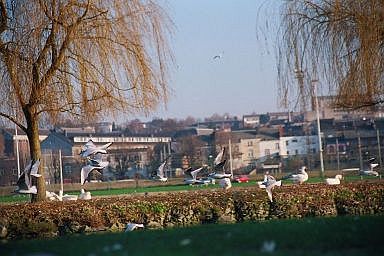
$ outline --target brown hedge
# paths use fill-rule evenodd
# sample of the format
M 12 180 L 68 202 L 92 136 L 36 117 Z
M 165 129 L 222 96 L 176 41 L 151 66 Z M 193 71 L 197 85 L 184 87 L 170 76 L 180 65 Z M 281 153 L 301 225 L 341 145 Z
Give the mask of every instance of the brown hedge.
M 298 218 L 320 216 L 377 214 L 384 214 L 384 183 L 380 181 L 373 183 L 363 182 L 343 184 L 338 186 L 328 186 L 321 184 L 290 185 L 278 187 L 274 190 L 274 202 L 270 203 L 264 190 L 253 186 L 244 188 L 234 188 L 228 191 L 213 189 L 184 192 L 162 193 L 142 195 L 131 195 L 116 197 L 101 197 L 86 201 L 64 202 L 50 202 L 4 205 L 0 205 L 0 235 L 2 239 L 9 239 L 49 237 L 74 233 L 101 231 L 122 231 L 128 222 L 142 223 L 148 228 L 160 228 L 184 226 L 209 223 L 229 223 L 245 221 L 263 220 L 279 218 Z

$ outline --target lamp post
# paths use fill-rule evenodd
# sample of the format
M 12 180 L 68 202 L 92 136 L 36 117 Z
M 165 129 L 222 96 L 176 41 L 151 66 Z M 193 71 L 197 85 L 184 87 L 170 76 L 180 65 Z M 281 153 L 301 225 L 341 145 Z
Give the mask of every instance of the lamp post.
M 324 169 L 323 156 L 323 152 L 321 136 L 320 120 L 319 113 L 319 107 L 317 93 L 317 84 L 318 80 L 312 80 L 313 89 L 315 96 L 316 112 L 317 124 L 317 128 L 319 147 L 320 162 L 321 168 L 321 176 L 324 177 Z

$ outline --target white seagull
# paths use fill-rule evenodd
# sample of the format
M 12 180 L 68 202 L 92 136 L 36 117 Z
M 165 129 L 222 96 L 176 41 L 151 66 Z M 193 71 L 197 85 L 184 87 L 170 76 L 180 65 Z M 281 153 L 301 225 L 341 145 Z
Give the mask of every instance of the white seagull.
M 375 159 L 376 158 L 372 158 L 367 161 L 369 164 L 364 166 L 362 170 L 359 171 L 360 175 L 371 176 L 379 176 L 379 173 L 377 171 L 373 170 L 380 165 L 378 163 L 374 163 Z
M 289 174 L 289 175 L 284 177 L 283 179 L 289 179 L 293 181 L 293 183 L 297 184 L 301 184 L 308 180 L 308 175 L 306 171 L 307 169 L 304 165 L 302 168 L 301 166 L 299 173 L 297 174 Z
M 38 158 L 32 165 L 32 161 L 31 160 L 25 168 L 23 172 L 18 179 L 17 184 L 17 188 L 14 192 L 25 194 L 37 194 L 37 190 L 36 186 L 32 185 L 32 176 L 35 177 L 41 177 L 41 174 L 38 174 L 39 164 L 40 166 L 40 161 Z
M 56 194 L 56 193 L 48 191 L 46 191 L 46 198 L 51 201 L 62 201 L 62 197 L 61 196 Z
M 78 199 L 83 200 L 90 200 L 91 198 L 91 193 L 88 191 L 83 190 L 85 189 L 81 189 L 81 192 L 78 198 Z
M 230 178 L 232 175 L 229 173 L 225 173 L 225 169 L 224 168 L 226 163 L 226 159 L 224 159 L 225 149 L 225 147 L 223 147 L 216 157 L 214 161 L 214 172 L 209 174 L 208 176 L 214 179 L 219 179 Z
M 106 149 L 112 144 L 112 142 L 104 144 L 105 145 L 100 146 L 96 146 L 93 142 L 92 140 L 89 140 L 84 146 L 81 151 L 80 154 L 80 156 L 85 157 L 90 157 L 91 155 L 98 154 L 98 153 L 105 154 L 107 153 Z
M 214 56 L 213 58 L 214 60 L 219 59 L 221 59 L 223 57 L 224 51 L 219 54 Z
M 222 178 L 220 181 L 220 187 L 224 189 L 225 190 L 227 190 L 232 187 L 231 180 L 228 178 Z
M 223 160 L 221 163 L 215 166 L 215 172 L 209 174 L 208 176 L 214 179 L 219 179 L 230 178 L 232 176 L 231 173 L 225 173 L 225 169 L 224 168 L 226 161 L 227 160 Z
M 265 188 L 270 202 L 273 202 L 272 193 L 273 188 L 276 186 L 281 186 L 281 180 L 277 181 L 276 180 L 274 177 L 267 172 L 264 178 L 263 182 L 259 183 L 258 183 L 260 188 Z
M 217 155 L 214 161 L 214 165 L 215 167 L 223 162 L 224 158 L 225 151 L 225 147 L 223 147 L 219 153 Z
M 169 157 L 167 157 L 164 162 L 160 165 L 157 171 L 156 177 L 159 181 L 164 182 L 166 182 L 168 180 L 166 176 L 165 175 L 165 170 L 164 170 L 167 163 L 167 161 Z
M 88 177 L 89 173 L 94 170 L 101 170 L 107 166 L 108 166 L 109 162 L 107 161 L 103 161 L 95 159 L 89 159 L 88 164 L 81 169 L 81 178 L 80 176 L 81 181 L 81 185 L 84 185 L 85 182 Z
M 204 184 L 204 182 L 198 179 L 197 178 L 197 174 L 205 167 L 201 167 L 193 171 L 191 167 L 184 171 L 184 173 L 188 176 L 188 178 L 184 180 L 184 183 L 188 185 L 200 184 Z
M 129 222 L 126 226 L 125 232 L 129 232 L 135 230 L 135 229 L 144 228 L 144 224 L 130 223 Z
M 340 184 L 341 178 L 342 180 L 342 176 L 343 175 L 339 174 L 337 175 L 333 178 L 327 178 L 325 179 L 325 183 L 329 185 L 336 185 Z

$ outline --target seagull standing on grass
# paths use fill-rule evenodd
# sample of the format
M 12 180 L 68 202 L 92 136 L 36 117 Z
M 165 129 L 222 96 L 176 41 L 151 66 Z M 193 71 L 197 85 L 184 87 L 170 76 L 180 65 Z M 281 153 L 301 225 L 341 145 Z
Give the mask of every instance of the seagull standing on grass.
M 325 179 L 325 183 L 329 185 L 336 185 L 340 184 L 341 178 L 342 180 L 342 175 L 339 174 L 337 175 L 333 178 L 327 178 Z
M 220 180 L 220 187 L 221 187 L 225 190 L 227 190 L 232 187 L 231 180 L 228 178 L 224 178 Z
M 283 179 L 287 179 L 292 180 L 293 183 L 298 184 L 302 184 L 306 181 L 308 180 L 308 175 L 306 171 L 307 169 L 304 165 L 302 168 L 301 166 L 299 173 L 297 174 L 290 174 L 284 177 Z
M 83 190 L 85 189 L 81 189 L 81 192 L 78 198 L 78 199 L 85 200 L 90 200 L 91 198 L 91 193 L 88 191 Z

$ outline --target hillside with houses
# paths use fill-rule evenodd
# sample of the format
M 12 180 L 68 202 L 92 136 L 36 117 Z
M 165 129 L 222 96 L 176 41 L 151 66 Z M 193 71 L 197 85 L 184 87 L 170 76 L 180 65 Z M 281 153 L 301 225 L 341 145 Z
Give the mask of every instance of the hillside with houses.
M 101 172 L 95 172 L 90 179 L 100 181 L 109 181 L 135 178 L 149 179 L 166 156 L 171 158 L 166 173 L 168 177 L 182 177 L 184 169 L 206 165 L 210 168 L 216 155 L 223 147 L 228 148 L 226 158 L 230 160 L 225 168 L 236 174 L 244 174 L 261 173 L 267 170 L 274 172 L 289 172 L 303 165 L 307 166 L 310 171 L 320 170 L 319 150 L 320 150 L 315 111 L 302 112 L 275 112 L 260 114 L 248 114 L 241 117 L 232 117 L 227 114 L 221 116 L 217 114 L 203 120 L 197 120 L 190 117 L 184 120 L 157 119 L 147 122 L 134 120 L 118 125 L 106 122 L 91 124 L 72 125 L 66 124 L 49 129 L 40 129 L 41 148 L 43 152 L 42 163 L 45 170 L 45 179 L 48 184 L 59 183 L 60 162 L 65 183 L 79 183 L 81 166 L 85 163 L 79 154 L 84 144 L 90 139 L 96 144 L 113 142 L 105 157 L 110 164 Z M 375 157 L 381 166 L 384 128 L 384 119 L 381 111 L 367 112 L 349 112 L 337 111 L 327 106 L 327 97 L 320 98 L 321 108 L 320 125 L 325 170 L 338 170 L 346 168 L 360 167 L 367 158 Z M 0 133 L 0 186 L 16 185 L 19 170 L 25 167 L 29 158 L 29 151 L 27 137 L 21 130 L 3 127 Z

